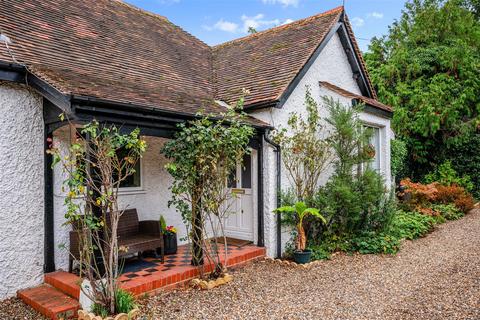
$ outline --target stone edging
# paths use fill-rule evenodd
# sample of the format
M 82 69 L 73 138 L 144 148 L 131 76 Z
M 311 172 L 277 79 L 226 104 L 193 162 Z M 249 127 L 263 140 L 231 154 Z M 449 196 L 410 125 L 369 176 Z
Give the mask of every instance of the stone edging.
M 78 313 L 78 320 L 128 320 L 135 319 L 139 316 L 140 312 L 141 311 L 137 308 L 136 308 L 132 310 L 127 314 L 125 313 L 121 313 L 115 316 L 111 316 L 104 318 L 100 316 L 96 316 L 92 313 L 85 310 L 79 310 Z
M 191 280 L 191 284 L 194 288 L 198 288 L 202 290 L 209 290 L 219 286 L 223 285 L 232 281 L 233 280 L 233 276 L 227 273 L 225 273 L 223 277 L 218 278 L 215 280 L 206 281 L 198 278 Z

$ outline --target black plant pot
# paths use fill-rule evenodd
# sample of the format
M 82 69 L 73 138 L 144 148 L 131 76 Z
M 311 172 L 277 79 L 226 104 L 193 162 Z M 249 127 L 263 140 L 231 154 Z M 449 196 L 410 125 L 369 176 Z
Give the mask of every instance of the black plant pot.
M 310 262 L 312 251 L 308 249 L 307 249 L 303 251 L 294 251 L 293 255 L 294 259 L 294 261 L 298 264 L 305 264 L 309 262 Z
M 166 255 L 171 254 L 175 254 L 177 251 L 177 235 L 175 234 L 165 234 L 163 235 L 164 239 L 164 247 L 165 245 L 164 254 Z

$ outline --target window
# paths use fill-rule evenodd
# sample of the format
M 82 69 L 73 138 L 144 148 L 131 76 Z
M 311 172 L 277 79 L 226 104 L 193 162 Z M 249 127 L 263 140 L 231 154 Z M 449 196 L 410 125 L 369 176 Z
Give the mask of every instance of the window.
M 380 165 L 381 147 L 381 143 L 380 138 L 381 140 L 380 128 L 376 127 L 368 127 L 372 132 L 372 136 L 370 140 L 370 144 L 373 146 L 375 153 L 374 158 L 369 162 L 368 166 L 380 172 Z
M 252 183 L 251 179 L 252 174 L 251 155 L 249 154 L 245 154 L 243 158 L 241 177 L 241 187 L 245 189 L 249 189 L 252 187 Z
M 139 191 L 142 187 L 142 181 L 141 170 L 142 168 L 141 163 L 141 159 L 139 159 L 134 167 L 135 173 L 129 176 L 124 180 L 120 184 L 120 189 L 123 189 L 125 191 L 132 190 Z M 81 129 L 76 127 L 71 127 L 71 136 L 83 139 L 86 143 L 87 139 L 85 134 L 81 133 Z M 117 155 L 119 159 L 126 156 L 129 153 L 124 149 L 117 151 Z M 86 165 L 85 161 L 77 160 L 77 166 Z M 118 174 L 115 172 L 113 172 L 113 178 L 115 182 L 118 178 Z
M 228 178 L 227 185 L 229 188 L 233 188 L 252 189 L 252 159 L 251 154 L 244 154 L 242 161 L 242 165 L 238 164 L 235 170 L 230 174 Z
M 120 183 L 120 188 L 123 189 L 130 189 L 134 188 L 137 189 L 141 188 L 141 159 L 139 159 L 136 163 L 134 168 L 135 172 Z M 128 153 L 125 149 L 117 151 L 117 155 L 119 159 L 126 156 Z M 118 175 L 114 173 L 114 180 L 117 179 Z

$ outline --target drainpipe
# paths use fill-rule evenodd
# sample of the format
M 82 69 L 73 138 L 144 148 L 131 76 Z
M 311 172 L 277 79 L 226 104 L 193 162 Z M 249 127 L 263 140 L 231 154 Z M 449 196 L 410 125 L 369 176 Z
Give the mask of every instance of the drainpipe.
M 274 147 L 274 151 L 276 155 L 276 206 L 278 209 L 281 205 L 281 149 L 280 145 L 271 140 L 268 134 L 270 132 L 266 131 L 264 137 L 265 137 L 265 141 Z M 282 254 L 281 241 L 281 215 L 277 213 L 277 257 L 280 258 Z

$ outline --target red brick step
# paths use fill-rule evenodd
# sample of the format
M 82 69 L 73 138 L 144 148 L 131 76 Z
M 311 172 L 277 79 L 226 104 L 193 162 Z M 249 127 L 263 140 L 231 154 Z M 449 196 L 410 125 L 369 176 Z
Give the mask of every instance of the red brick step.
M 80 288 L 79 284 L 80 282 L 80 278 L 73 274 L 63 271 L 57 271 L 51 273 L 45 274 L 44 278 L 44 282 L 48 284 L 71 297 L 79 301 L 80 292 Z
M 79 302 L 49 285 L 44 284 L 37 287 L 29 289 L 18 291 L 17 296 L 28 305 L 43 315 L 53 320 L 66 319 L 72 319 L 76 318 L 77 311 L 80 307 Z

